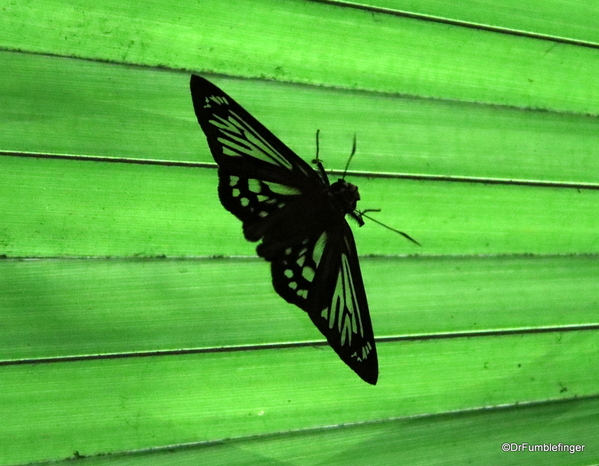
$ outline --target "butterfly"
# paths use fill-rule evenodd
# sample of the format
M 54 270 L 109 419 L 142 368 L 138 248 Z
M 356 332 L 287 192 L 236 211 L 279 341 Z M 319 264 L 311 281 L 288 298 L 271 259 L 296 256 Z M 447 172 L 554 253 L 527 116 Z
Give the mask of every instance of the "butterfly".
M 378 378 L 378 364 L 376 346 L 354 238 L 346 219 L 346 214 L 363 226 L 362 214 L 355 207 L 360 198 L 357 187 L 341 179 L 331 184 L 319 159 L 314 160 L 318 172 L 297 155 L 220 88 L 200 76 L 192 75 L 190 85 L 194 110 L 218 168 L 219 185 L 218 192 L 222 205 L 242 222 L 244 236 L 250 242 L 260 242 L 256 253 L 270 263 L 274 289 L 285 300 L 305 311 L 339 357 L 363 380 L 375 386 Z

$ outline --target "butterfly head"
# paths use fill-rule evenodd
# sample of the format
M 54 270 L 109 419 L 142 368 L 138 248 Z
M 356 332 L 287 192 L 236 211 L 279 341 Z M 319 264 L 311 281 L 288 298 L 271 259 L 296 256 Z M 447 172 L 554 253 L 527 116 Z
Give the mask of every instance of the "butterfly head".
M 357 186 L 347 182 L 343 179 L 340 179 L 329 186 L 329 194 L 334 204 L 342 215 L 347 214 L 356 210 L 357 202 L 360 198 Z

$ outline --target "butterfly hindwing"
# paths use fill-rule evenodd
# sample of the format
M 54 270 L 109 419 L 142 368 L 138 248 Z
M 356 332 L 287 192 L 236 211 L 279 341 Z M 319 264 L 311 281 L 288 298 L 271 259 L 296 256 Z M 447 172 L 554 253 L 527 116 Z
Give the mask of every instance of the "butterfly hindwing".
M 244 223 L 244 233 L 247 240 L 256 241 L 260 239 L 262 235 L 251 230 L 258 228 L 267 221 L 271 215 L 284 207 L 298 197 L 299 193 L 294 190 L 275 183 L 270 183 L 254 178 L 249 178 L 238 175 L 233 175 L 219 168 L 219 197 L 224 207 L 238 217 Z
M 373 333 L 353 235 L 344 217 L 355 209 L 355 202 L 359 198 L 356 187 L 341 180 L 332 186 L 341 188 L 335 192 L 330 188 L 323 171 L 322 177 L 222 90 L 203 78 L 193 75 L 191 79 L 191 90 L 195 113 L 208 141 L 211 152 L 219 167 L 219 197 L 224 207 L 242 220 L 245 238 L 253 242 L 262 240 L 257 249 L 258 255 L 270 261 L 274 288 L 281 297 L 307 312 L 311 319 L 343 361 L 368 383 L 377 384 L 378 366 Z
M 299 243 L 285 249 L 281 255 L 271 261 L 271 269 L 275 291 L 288 302 L 297 306 L 309 313 L 308 298 L 309 291 L 313 288 L 313 281 L 321 261 L 326 233 L 322 232 L 321 234 L 311 238 L 306 238 Z

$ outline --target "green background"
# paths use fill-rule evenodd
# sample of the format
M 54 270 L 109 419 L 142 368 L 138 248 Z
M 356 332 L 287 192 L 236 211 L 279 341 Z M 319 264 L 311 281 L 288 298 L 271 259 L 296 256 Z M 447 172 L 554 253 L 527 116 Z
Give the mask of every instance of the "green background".
M 383 0 L 370 4 L 283 0 L 35 2 L 0 1 L 0 465 L 53 464 L 337 464 L 557 464 L 599 464 L 599 283 L 599 86 L 599 7 L 595 2 L 545 1 L 460 2 Z M 371 222 L 354 229 L 380 355 L 380 379 L 375 388 L 362 382 L 337 358 L 303 312 L 280 299 L 272 289 L 269 267 L 243 238 L 240 222 L 222 208 L 218 200 L 216 168 L 194 114 L 188 89 L 191 72 L 202 74 L 227 92 L 307 161 L 315 155 L 315 131 L 320 128 L 320 156 L 335 178 L 344 168 L 355 133 L 359 144 L 347 179 L 360 187 L 361 208 L 382 208 L 375 218 L 408 233 L 423 245 L 418 247 Z M 504 443 L 585 444 L 584 452 L 501 452 Z

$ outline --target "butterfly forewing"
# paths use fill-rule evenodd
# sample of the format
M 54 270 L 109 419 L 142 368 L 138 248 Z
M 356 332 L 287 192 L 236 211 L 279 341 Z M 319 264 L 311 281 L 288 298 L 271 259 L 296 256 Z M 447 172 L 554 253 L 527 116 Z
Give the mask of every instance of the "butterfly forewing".
M 353 235 L 343 216 L 352 212 L 359 197 L 355 186 L 339 182 L 343 193 L 332 193 L 327 180 L 323 180 L 320 175 L 224 92 L 205 79 L 194 75 L 191 79 L 191 90 L 195 113 L 206 136 L 213 156 L 219 167 L 219 196 L 223 206 L 241 220 L 245 237 L 251 241 L 261 241 L 257 249 L 258 255 L 270 261 L 274 288 L 281 297 L 307 312 L 314 323 L 343 361 L 368 383 L 375 384 L 379 375 L 374 338 Z M 352 202 L 346 203 L 348 196 Z
M 193 75 L 191 79 L 191 90 L 195 113 L 206 136 L 213 156 L 219 167 L 229 171 L 238 172 L 253 178 L 274 181 L 304 191 L 314 189 L 321 181 L 313 169 L 230 97 L 217 87 L 203 78 Z
M 272 260 L 273 287 L 284 299 L 306 311 L 314 323 L 343 361 L 369 383 L 375 384 L 378 376 L 378 365 L 373 333 L 353 236 L 346 220 L 342 221 L 338 226 L 329 228 L 318 237 L 307 239 L 285 250 L 283 256 Z
M 321 264 L 314 278 L 308 305 L 310 316 L 313 322 L 325 336 L 342 360 L 366 381 L 375 385 L 378 377 L 378 364 L 375 343 L 364 286 L 358 261 L 355 243 L 349 225 L 344 221 L 328 230 L 329 239 L 326 243 L 321 259 Z

